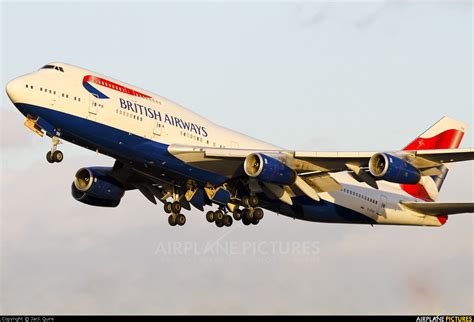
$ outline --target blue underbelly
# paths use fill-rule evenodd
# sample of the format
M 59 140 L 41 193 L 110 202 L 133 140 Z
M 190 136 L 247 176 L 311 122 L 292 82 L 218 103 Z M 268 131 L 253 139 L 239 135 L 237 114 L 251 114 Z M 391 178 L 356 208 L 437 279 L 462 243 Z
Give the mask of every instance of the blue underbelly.
M 43 119 L 54 127 L 54 132 L 61 132 L 60 138 L 91 150 L 99 150 L 99 152 L 110 156 L 117 159 L 128 160 L 150 167 L 163 168 L 189 178 L 204 183 L 220 184 L 228 179 L 227 177 L 190 166 L 175 157 L 168 152 L 168 145 L 157 142 L 110 126 L 62 112 L 29 104 L 17 103 L 16 107 L 25 115 L 37 116 Z M 56 133 L 49 133 L 55 136 Z

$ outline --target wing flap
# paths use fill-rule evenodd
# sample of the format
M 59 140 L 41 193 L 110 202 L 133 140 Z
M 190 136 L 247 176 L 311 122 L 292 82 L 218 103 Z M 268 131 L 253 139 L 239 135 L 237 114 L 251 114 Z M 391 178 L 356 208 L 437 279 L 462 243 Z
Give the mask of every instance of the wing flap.
M 342 185 L 329 174 L 325 173 L 320 173 L 318 174 L 303 176 L 300 177 L 318 193 L 327 192 L 337 191 L 342 189 Z

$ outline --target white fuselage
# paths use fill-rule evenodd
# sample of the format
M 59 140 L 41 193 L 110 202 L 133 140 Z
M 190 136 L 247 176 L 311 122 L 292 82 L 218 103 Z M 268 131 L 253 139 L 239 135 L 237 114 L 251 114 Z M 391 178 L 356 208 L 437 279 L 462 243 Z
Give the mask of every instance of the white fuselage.
M 10 96 L 14 103 L 29 104 L 64 113 L 119 129 L 143 138 L 167 145 L 175 144 L 219 148 L 233 148 L 263 150 L 281 150 L 278 147 L 217 125 L 203 117 L 169 100 L 147 91 L 78 67 L 61 63 L 56 63 L 64 68 L 64 72 L 53 69 L 42 69 L 16 79 L 15 89 Z M 359 183 L 346 173 L 332 174 L 344 187 L 340 191 L 320 194 L 321 199 L 346 208 L 370 218 L 377 224 L 391 224 L 441 226 L 440 222 L 436 217 L 421 215 L 404 208 L 399 203 L 403 200 L 416 201 L 416 199 L 408 195 L 395 184 L 381 182 L 378 190 L 369 187 L 364 183 Z M 83 81 L 88 75 L 94 80 L 88 83 L 109 98 L 105 99 L 99 98 L 84 89 Z M 320 221 L 305 214 L 302 219 Z M 109 82 L 104 84 L 101 79 L 105 79 Z

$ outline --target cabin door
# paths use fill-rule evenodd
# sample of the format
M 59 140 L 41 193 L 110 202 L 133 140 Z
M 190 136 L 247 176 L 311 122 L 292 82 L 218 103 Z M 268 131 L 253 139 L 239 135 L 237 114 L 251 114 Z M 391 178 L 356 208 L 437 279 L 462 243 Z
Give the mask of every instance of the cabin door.
M 380 216 L 385 216 L 386 212 L 387 201 L 387 197 L 385 195 L 381 195 L 380 197 L 377 214 Z
M 99 106 L 98 100 L 95 96 L 91 95 L 90 96 L 89 102 L 88 117 L 89 119 L 96 120 L 96 118 L 98 111 L 98 104 Z

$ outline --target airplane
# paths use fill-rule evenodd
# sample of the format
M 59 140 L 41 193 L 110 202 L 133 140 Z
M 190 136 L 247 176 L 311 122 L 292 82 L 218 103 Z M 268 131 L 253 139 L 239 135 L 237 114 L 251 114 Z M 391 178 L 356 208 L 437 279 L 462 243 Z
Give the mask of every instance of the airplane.
M 162 203 L 170 226 L 183 226 L 187 221 L 182 209 L 189 210 L 193 207 L 203 212 L 206 206 L 214 207 L 204 215 L 208 222 L 220 227 L 229 227 L 237 220 L 246 225 L 257 225 L 264 217 L 264 209 L 296 219 L 314 222 L 381 225 L 443 226 L 450 215 L 474 212 L 474 202 L 444 203 L 435 201 L 446 177 L 450 163 L 474 160 L 474 148 L 458 148 L 468 125 L 447 117 L 442 118 L 400 151 L 350 152 L 302 151 L 287 150 L 220 126 L 193 112 L 163 97 L 128 84 L 73 65 L 58 62 L 48 64 L 33 72 L 10 81 L 6 87 L 7 94 L 14 105 L 25 117 L 25 126 L 38 135 L 51 137 L 52 145 L 45 157 L 49 163 L 60 163 L 64 157 L 58 146 L 63 140 L 114 158 L 116 162 L 110 167 L 85 167 L 78 170 L 71 186 L 73 199 L 88 205 L 103 207 L 117 207 L 126 191 L 137 190 L 153 204 Z

